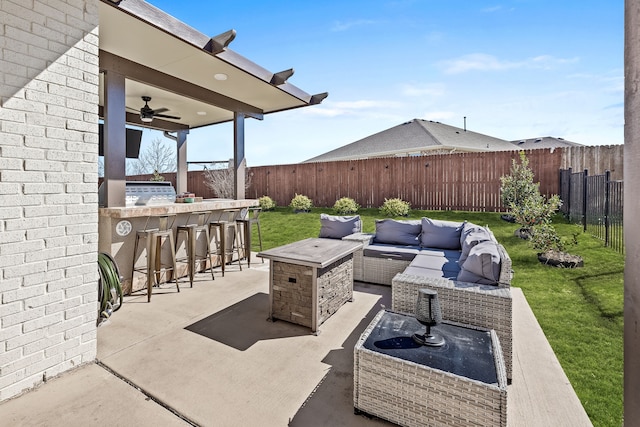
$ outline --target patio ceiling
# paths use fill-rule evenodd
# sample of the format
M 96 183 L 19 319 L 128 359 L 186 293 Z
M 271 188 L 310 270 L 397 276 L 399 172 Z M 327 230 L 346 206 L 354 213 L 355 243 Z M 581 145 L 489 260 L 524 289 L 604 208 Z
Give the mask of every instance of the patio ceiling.
M 99 6 L 100 39 L 100 71 L 113 71 L 125 76 L 125 100 L 128 123 L 170 131 L 193 128 L 232 121 L 236 112 L 259 119 L 266 114 L 320 103 L 328 94 L 311 95 L 285 81 L 294 71 L 289 69 L 274 73 L 265 69 L 227 48 L 235 36 L 233 29 L 210 38 L 142 0 L 124 0 L 117 2 L 102 0 Z M 180 119 L 164 119 L 154 118 L 152 122 L 141 122 L 139 111 L 144 104 L 142 96 L 152 97 L 149 105 L 152 109 L 167 108 L 162 114 L 180 117 Z M 104 81 L 102 72 L 100 78 L 100 115 L 104 104 Z

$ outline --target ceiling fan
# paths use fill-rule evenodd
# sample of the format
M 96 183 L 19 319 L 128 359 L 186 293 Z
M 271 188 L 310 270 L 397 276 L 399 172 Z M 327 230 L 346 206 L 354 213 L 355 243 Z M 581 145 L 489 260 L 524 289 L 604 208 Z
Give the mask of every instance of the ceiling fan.
M 180 117 L 162 114 L 160 114 L 170 109 L 164 108 L 152 109 L 148 104 L 152 98 L 148 96 L 143 96 L 141 97 L 145 104 L 140 110 L 140 117 L 143 122 L 151 122 L 154 118 L 154 117 L 171 119 L 178 120 L 180 119 Z

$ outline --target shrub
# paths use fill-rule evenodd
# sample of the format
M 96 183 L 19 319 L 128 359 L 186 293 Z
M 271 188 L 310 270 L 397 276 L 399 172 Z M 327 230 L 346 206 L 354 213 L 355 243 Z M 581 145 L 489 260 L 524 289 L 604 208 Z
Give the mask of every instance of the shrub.
M 334 212 L 341 215 L 352 214 L 356 213 L 360 207 L 353 199 L 347 197 L 343 197 L 336 201 L 333 207 Z
M 259 204 L 262 210 L 265 211 L 271 210 L 275 208 L 276 207 L 276 203 L 268 196 L 264 196 L 259 198 Z
M 386 199 L 385 197 L 385 201 L 380 208 L 381 213 L 387 217 L 408 216 L 410 210 L 410 206 L 409 202 L 404 201 L 399 198 Z
M 312 202 L 310 198 L 304 195 L 300 195 L 296 193 L 294 197 L 290 203 L 290 207 L 296 211 L 309 211 L 312 206 Z

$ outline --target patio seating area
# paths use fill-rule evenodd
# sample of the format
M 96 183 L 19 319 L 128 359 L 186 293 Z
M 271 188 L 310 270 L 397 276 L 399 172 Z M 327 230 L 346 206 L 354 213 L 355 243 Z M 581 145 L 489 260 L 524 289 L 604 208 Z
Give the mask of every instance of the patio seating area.
M 391 287 L 355 282 L 352 302 L 348 302 L 323 323 L 318 335 L 312 334 L 309 328 L 283 321 L 269 321 L 269 264 L 253 261 L 250 268 L 228 271 L 212 280 L 209 272 L 197 273 L 192 288 L 185 286 L 178 294 L 170 283 L 155 290 L 152 303 L 148 303 L 144 293 L 125 298 L 124 306 L 98 329 L 98 363 L 84 366 L 47 382 L 34 391 L 0 404 L 0 418 L 9 425 L 59 425 L 72 426 L 106 424 L 121 425 L 328 426 L 370 426 L 391 424 L 381 420 L 353 414 L 353 372 L 354 346 L 362 333 L 382 307 L 391 308 Z M 513 381 L 508 387 L 508 426 L 585 426 L 591 424 L 519 288 L 513 288 Z

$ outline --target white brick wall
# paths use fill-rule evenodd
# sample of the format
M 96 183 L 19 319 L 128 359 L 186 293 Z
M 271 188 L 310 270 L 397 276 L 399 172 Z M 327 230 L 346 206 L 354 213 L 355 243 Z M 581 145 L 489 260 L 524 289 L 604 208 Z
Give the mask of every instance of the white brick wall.
M 98 52 L 98 0 L 1 0 L 0 5 L 0 402 L 36 386 L 44 380 L 84 363 L 92 362 L 96 356 L 98 206 L 97 201 L 97 156 Z

